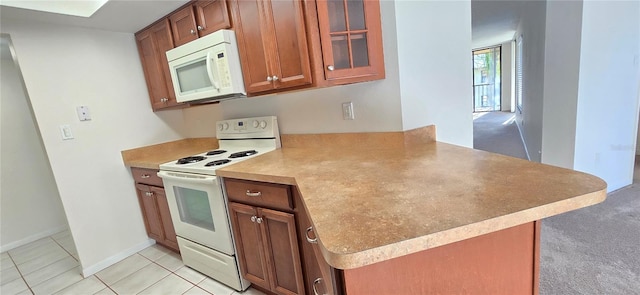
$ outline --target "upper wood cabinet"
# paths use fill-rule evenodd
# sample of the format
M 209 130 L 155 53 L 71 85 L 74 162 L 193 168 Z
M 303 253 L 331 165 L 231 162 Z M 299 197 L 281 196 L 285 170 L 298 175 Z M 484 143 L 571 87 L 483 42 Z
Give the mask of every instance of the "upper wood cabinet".
M 385 78 L 380 11 L 380 2 L 375 0 L 317 0 L 317 13 L 322 50 L 322 54 L 325 78 L 329 84 L 343 84 L 381 79 Z
M 135 35 L 141 61 L 151 102 L 152 108 L 155 111 L 166 108 L 169 108 L 181 105 L 176 100 L 167 60 L 165 52 L 173 48 L 173 40 L 168 19 L 163 19 L 154 25 L 146 29 L 139 32 Z
M 169 17 L 174 40 L 174 44 L 176 47 L 221 29 L 226 29 L 231 27 L 228 8 L 225 0 L 203 0 L 201 1 L 194 1 L 189 5 L 173 13 Z
M 136 37 L 152 105 L 154 111 L 189 104 L 177 104 L 166 57 L 166 51 L 218 30 L 231 28 L 235 31 L 243 74 L 245 89 L 249 96 L 254 96 L 313 87 L 322 87 L 384 79 L 385 75 L 379 0 L 201 0 L 190 2 L 150 27 L 137 33 Z
M 302 0 L 232 0 L 230 4 L 234 21 L 234 25 L 242 67 L 245 86 L 247 93 L 252 94 L 301 86 L 311 84 L 312 80 L 303 7 Z

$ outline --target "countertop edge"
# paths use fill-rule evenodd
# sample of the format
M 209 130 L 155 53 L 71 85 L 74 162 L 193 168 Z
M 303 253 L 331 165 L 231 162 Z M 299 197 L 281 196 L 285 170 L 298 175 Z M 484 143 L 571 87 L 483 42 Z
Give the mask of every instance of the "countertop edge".
M 318 237 L 320 248 L 324 258 L 333 267 L 339 269 L 353 269 L 434 248 L 505 229 L 559 214 L 593 205 L 603 202 L 607 196 L 606 187 L 601 190 L 537 207 L 490 219 L 427 235 L 402 241 L 387 245 L 353 253 L 338 253 L 330 252 L 322 243 L 321 237 Z

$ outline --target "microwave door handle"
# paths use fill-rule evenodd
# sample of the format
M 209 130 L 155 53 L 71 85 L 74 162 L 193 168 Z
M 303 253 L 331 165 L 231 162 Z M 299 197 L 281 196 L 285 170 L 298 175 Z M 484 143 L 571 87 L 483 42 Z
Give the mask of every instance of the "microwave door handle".
M 211 52 L 208 52 L 207 55 L 206 65 L 207 71 L 208 76 L 214 88 L 220 91 L 220 88 L 214 76 L 214 72 L 212 68 L 213 63 L 213 59 L 211 57 Z

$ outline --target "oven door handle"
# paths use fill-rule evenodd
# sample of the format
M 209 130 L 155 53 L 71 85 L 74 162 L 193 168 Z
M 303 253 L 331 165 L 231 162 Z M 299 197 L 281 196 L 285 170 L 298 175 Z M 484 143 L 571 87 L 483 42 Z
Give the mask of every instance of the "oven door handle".
M 160 171 L 156 174 L 160 177 L 164 179 L 178 181 L 185 183 L 200 184 L 214 184 L 217 180 L 216 176 L 209 176 L 189 174 L 180 173 L 164 171 Z

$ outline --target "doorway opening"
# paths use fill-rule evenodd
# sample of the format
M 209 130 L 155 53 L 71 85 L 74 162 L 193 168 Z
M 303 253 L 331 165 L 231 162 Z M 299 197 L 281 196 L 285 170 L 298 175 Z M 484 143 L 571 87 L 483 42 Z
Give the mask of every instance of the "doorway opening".
M 473 112 L 480 112 L 501 111 L 501 46 L 486 48 L 472 51 L 473 63 Z

